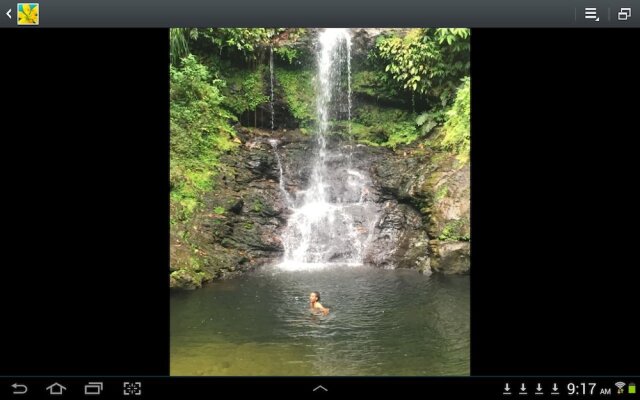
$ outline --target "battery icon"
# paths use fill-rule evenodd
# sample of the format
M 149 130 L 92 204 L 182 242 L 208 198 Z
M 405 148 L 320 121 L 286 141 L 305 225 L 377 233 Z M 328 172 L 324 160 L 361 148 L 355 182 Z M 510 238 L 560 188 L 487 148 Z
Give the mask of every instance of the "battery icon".
M 628 388 L 628 393 L 631 394 L 635 394 L 636 392 L 636 387 L 635 383 L 629 383 Z

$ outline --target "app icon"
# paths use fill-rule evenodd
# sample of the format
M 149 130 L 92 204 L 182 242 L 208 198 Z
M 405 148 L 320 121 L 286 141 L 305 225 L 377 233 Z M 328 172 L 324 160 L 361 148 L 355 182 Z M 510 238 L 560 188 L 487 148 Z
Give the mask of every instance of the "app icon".
M 18 17 L 17 25 L 39 25 L 39 3 L 17 3 Z

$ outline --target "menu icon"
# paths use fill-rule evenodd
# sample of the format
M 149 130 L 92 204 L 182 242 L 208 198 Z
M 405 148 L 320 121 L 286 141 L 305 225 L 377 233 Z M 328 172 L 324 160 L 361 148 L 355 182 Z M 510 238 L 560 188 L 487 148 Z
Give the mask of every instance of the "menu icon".
M 597 8 L 593 7 L 591 8 L 585 8 L 585 19 L 590 20 L 592 20 L 596 22 L 599 22 L 599 17 L 597 14 Z

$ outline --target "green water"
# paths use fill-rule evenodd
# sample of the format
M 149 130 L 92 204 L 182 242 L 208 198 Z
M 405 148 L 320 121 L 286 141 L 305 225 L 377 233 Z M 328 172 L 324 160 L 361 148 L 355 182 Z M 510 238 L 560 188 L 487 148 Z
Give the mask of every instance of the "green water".
M 313 271 L 283 272 L 271 267 L 236 279 L 215 282 L 197 291 L 171 293 L 171 375 L 247 376 L 258 375 L 284 376 L 289 375 L 302 376 L 401 375 L 406 376 L 469 375 L 469 365 L 469 276 L 424 276 L 412 270 L 383 270 L 364 267 L 341 266 Z M 311 290 L 320 290 L 323 305 L 332 309 L 328 316 L 314 315 L 308 311 L 308 295 Z

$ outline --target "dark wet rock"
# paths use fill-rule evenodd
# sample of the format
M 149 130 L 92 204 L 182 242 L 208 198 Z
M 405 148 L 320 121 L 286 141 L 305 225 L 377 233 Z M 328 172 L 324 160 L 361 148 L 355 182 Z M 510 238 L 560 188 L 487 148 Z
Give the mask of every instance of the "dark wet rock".
M 246 160 L 246 167 L 255 175 L 262 178 L 271 179 L 278 179 L 279 173 L 276 159 L 271 148 L 267 144 L 263 144 L 253 152 L 249 154 Z
M 350 191 L 345 180 L 333 180 L 327 189 L 330 198 L 343 203 L 357 202 L 359 195 L 370 207 L 356 207 L 351 213 L 352 222 L 365 242 L 364 263 L 383 268 L 411 268 L 426 273 L 464 274 L 470 271 L 470 225 L 469 221 L 470 171 L 468 163 L 461 165 L 451 153 L 422 150 L 417 146 L 409 146 L 395 151 L 346 142 L 338 136 L 330 136 L 327 147 L 350 156 L 347 168 L 343 160 L 327 158 L 327 165 L 336 171 L 338 176 L 348 175 L 344 168 L 369 172 L 371 181 L 361 194 Z M 284 253 L 282 235 L 291 211 L 286 201 L 296 203 L 309 182 L 317 139 L 297 131 L 275 132 L 243 129 L 240 150 L 222 157 L 221 161 L 226 167 L 215 177 L 214 190 L 205 195 L 202 209 L 195 214 L 191 226 L 172 229 L 171 264 L 171 287 L 196 288 L 208 280 L 227 278 L 280 259 Z M 350 256 L 339 242 L 322 248 L 328 260 L 342 260 Z M 285 176 L 283 184 L 290 198 L 285 200 L 280 185 L 280 166 Z M 372 210 L 376 213 L 375 223 L 367 226 Z
M 197 278 L 199 277 L 195 274 L 191 273 L 185 269 L 182 269 L 175 271 L 170 274 L 170 287 L 175 288 L 180 288 L 184 289 L 191 290 L 198 288 L 202 286 L 202 280 Z
M 274 130 L 294 130 L 300 128 L 300 123 L 292 114 L 288 103 L 284 97 L 284 90 L 278 80 L 277 75 L 274 74 L 274 99 L 273 103 L 274 115 Z M 270 129 L 271 121 L 271 104 L 266 104 L 261 107 L 267 108 L 263 113 L 268 120 L 263 122 L 263 128 Z
M 431 265 L 434 271 L 450 274 L 465 274 L 469 272 L 470 268 L 470 242 L 465 242 L 458 241 L 454 242 L 445 242 L 437 244 L 437 255 L 439 256 L 434 258 Z
M 237 199 L 233 202 L 230 203 L 229 211 L 233 212 L 234 213 L 239 214 L 242 210 L 244 203 L 243 199 L 239 198 L 240 199 Z
M 470 266 L 469 248 L 470 232 L 470 172 L 469 163 L 460 163 L 453 154 L 443 151 L 439 152 L 424 150 L 416 146 L 407 146 L 378 159 L 372 170 L 372 178 L 379 188 L 381 201 L 403 204 L 420 216 L 420 223 L 413 222 L 413 226 L 406 226 L 402 216 L 411 215 L 406 211 L 395 210 L 390 214 L 383 215 L 381 235 L 389 235 L 403 231 L 404 239 L 396 239 L 398 247 L 395 252 L 387 251 L 387 264 L 394 264 L 398 267 L 416 268 L 424 272 L 432 270 L 447 273 L 468 273 Z
M 302 135 L 299 131 L 279 132 L 269 132 L 241 128 L 239 134 L 242 144 L 238 150 L 222 157 L 221 162 L 225 167 L 214 178 L 214 190 L 204 195 L 202 207 L 194 215 L 189 226 L 176 226 L 171 228 L 171 265 L 170 286 L 176 288 L 193 289 L 212 279 L 224 279 L 279 259 L 284 251 L 281 236 L 287 220 L 288 210 L 279 187 L 280 172 L 275 151 L 279 151 L 291 164 L 287 169 L 300 168 L 287 183 L 291 186 L 302 186 L 308 179 L 309 169 L 301 166 L 308 163 L 308 151 L 313 146 L 311 137 Z M 276 139 L 279 145 L 274 148 L 270 139 Z M 286 151 L 290 145 L 292 152 Z
M 375 45 L 376 38 L 387 30 L 383 28 L 358 28 L 352 30 L 352 57 L 354 58 L 354 62 L 364 60 L 369 52 Z
M 365 257 L 366 262 L 378 267 L 389 268 L 415 268 L 423 271 L 429 269 L 428 240 L 420 213 L 409 205 L 400 203 L 395 200 L 389 200 L 384 203 L 379 221 L 376 226 L 374 237 Z

